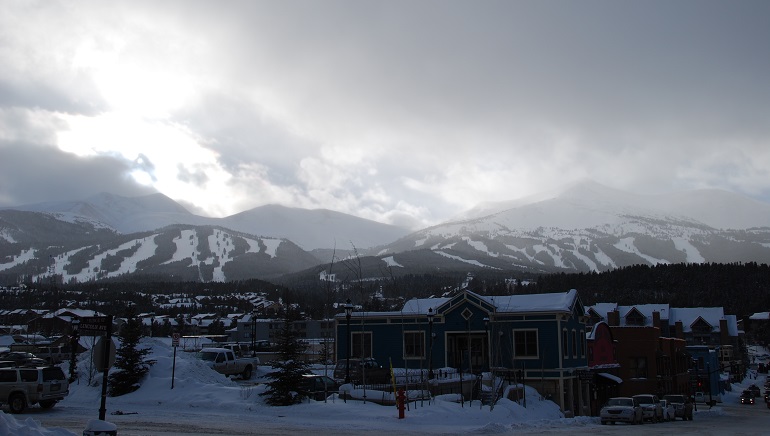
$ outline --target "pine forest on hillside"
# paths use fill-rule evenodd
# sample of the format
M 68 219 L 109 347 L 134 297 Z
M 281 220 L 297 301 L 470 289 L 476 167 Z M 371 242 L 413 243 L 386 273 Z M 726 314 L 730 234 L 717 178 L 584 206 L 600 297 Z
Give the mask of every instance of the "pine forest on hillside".
M 398 310 L 408 299 L 450 295 L 460 289 L 465 288 L 482 295 L 561 292 L 577 289 L 585 306 L 601 302 L 613 302 L 624 305 L 662 303 L 677 307 L 700 307 L 723 306 L 726 313 L 746 317 L 758 312 L 770 310 L 770 265 L 755 263 L 703 264 L 637 265 L 599 273 L 565 273 L 530 277 L 514 271 L 477 272 L 473 275 L 454 273 L 410 275 L 346 281 L 334 283 L 320 281 L 298 280 L 292 283 L 277 284 L 257 279 L 222 283 L 178 282 L 151 281 L 143 282 L 115 281 L 57 285 L 44 283 L 28 284 L 28 290 L 4 290 L 0 309 L 15 309 L 22 308 L 51 310 L 62 307 L 91 309 L 110 314 L 119 314 L 129 302 L 139 312 L 176 317 L 193 313 L 214 313 L 223 316 L 234 312 L 251 313 L 256 299 L 297 306 L 306 318 L 319 319 L 332 317 L 339 311 L 334 305 L 349 299 L 366 311 Z M 196 299 L 194 307 L 158 307 L 174 298 Z

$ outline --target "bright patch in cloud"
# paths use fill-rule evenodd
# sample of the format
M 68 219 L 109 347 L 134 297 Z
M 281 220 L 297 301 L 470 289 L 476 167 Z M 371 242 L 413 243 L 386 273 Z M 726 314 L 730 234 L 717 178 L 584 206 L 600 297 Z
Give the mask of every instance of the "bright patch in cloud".
M 69 125 L 69 129 L 58 133 L 57 143 L 62 150 L 81 156 L 111 155 L 133 162 L 132 176 L 139 183 L 150 185 L 172 198 L 192 203 L 213 216 L 225 216 L 239 211 L 232 209 L 233 203 L 223 202 L 221 198 L 232 198 L 235 194 L 228 187 L 232 177 L 218 162 L 218 154 L 201 145 L 202 140 L 185 127 L 175 123 L 148 120 L 117 113 L 111 113 L 93 117 L 62 115 Z

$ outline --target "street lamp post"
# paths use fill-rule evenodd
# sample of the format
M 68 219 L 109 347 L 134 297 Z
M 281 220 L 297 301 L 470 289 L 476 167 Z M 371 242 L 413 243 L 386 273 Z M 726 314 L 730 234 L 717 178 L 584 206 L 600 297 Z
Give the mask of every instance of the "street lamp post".
M 353 310 L 353 306 L 348 298 L 344 307 L 345 311 L 346 322 L 347 332 L 347 337 L 346 341 L 347 347 L 346 373 L 345 383 L 350 383 L 350 358 L 352 343 L 350 335 L 350 322 Z
M 487 343 L 487 346 L 489 347 L 491 346 L 491 342 L 489 334 L 489 321 L 490 321 L 488 317 L 484 317 L 483 320 L 485 328 L 485 339 Z M 490 350 L 487 350 L 486 356 L 488 362 L 488 366 L 491 370 L 492 363 L 490 359 Z
M 428 355 L 429 365 L 428 378 L 429 380 L 433 379 L 434 375 L 433 370 L 432 353 L 433 339 L 433 322 L 435 314 L 432 308 L 429 308 L 427 314 L 428 319 L 429 323 L 429 351 Z
M 252 313 L 251 322 L 251 342 L 252 356 L 256 356 L 256 324 L 257 312 L 255 308 Z
M 71 321 L 71 341 L 70 348 L 71 346 L 70 365 L 70 375 L 69 384 L 75 381 L 77 375 L 76 368 L 77 361 L 76 360 L 78 343 L 79 343 L 78 327 L 79 327 L 80 320 L 74 317 Z

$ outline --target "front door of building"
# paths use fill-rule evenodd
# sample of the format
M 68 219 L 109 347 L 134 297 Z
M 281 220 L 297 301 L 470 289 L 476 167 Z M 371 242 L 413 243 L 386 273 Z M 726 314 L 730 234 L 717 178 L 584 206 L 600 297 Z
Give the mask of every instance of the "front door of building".
M 447 364 L 451 367 L 461 369 L 464 371 L 476 373 L 489 370 L 487 341 L 485 333 L 449 333 L 447 336 Z

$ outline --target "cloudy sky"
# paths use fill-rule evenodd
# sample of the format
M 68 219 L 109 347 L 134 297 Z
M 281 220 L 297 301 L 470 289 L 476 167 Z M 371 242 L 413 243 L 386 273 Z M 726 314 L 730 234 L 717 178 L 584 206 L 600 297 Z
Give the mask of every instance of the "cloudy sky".
M 58 199 L 80 199 L 102 191 L 131 196 L 160 191 L 199 215 L 224 216 L 269 203 L 308 208 L 326 208 L 374 220 L 416 228 L 439 222 L 481 202 L 510 200 L 587 178 L 612 187 L 640 194 L 718 187 L 770 202 L 770 1 L 426 1 L 87 1 L 8 1 L 0 5 L 0 207 Z

